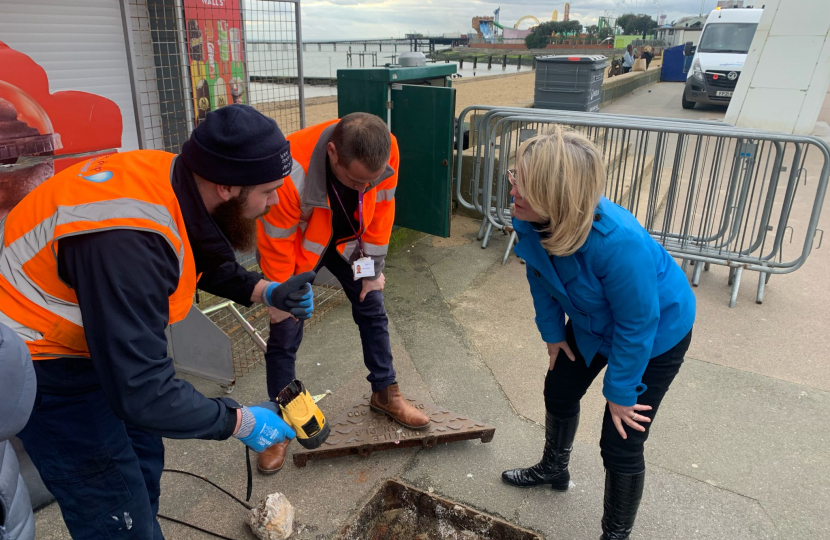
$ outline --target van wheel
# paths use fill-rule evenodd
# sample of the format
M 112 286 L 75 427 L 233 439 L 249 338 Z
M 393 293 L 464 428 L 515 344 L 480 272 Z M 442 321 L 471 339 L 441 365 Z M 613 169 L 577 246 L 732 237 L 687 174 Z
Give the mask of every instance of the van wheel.
M 682 108 L 685 109 L 692 109 L 695 107 L 696 103 L 692 101 L 687 100 L 685 94 L 685 89 L 682 95 Z

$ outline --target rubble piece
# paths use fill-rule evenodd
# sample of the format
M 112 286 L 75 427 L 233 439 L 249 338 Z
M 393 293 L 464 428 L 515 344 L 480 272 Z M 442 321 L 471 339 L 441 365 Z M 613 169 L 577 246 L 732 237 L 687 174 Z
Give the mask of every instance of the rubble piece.
M 261 540 L 285 540 L 293 533 L 294 508 L 285 496 L 281 493 L 272 493 L 262 500 L 259 505 L 251 510 L 249 516 L 249 524 L 254 534 Z

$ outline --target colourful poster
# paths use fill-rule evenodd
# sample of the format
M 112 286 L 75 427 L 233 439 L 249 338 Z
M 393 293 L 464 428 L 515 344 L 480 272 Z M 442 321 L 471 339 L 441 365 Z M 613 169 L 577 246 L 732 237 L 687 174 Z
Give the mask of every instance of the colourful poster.
M 121 110 L 114 102 L 102 96 L 80 91 L 63 91 L 50 93 L 46 71 L 27 55 L 13 49 L 0 40 L 0 219 L 4 218 L 22 198 L 43 181 L 64 168 L 97 153 L 110 153 L 121 146 L 122 124 Z
M 246 103 L 244 75 L 244 49 L 242 23 L 239 0 L 184 0 L 184 14 L 186 22 L 192 91 L 196 124 L 200 123 L 208 112 L 232 103 Z

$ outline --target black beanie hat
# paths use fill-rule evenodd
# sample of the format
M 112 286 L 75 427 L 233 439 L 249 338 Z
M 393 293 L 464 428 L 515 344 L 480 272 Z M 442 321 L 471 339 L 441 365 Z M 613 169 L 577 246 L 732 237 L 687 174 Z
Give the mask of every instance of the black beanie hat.
M 292 166 L 289 144 L 273 119 L 267 117 L 251 106 L 239 104 L 233 104 L 208 113 L 205 119 L 193 131 L 189 139 L 182 146 L 181 156 L 191 171 L 216 184 L 234 186 L 251 186 L 264 184 L 289 176 Z

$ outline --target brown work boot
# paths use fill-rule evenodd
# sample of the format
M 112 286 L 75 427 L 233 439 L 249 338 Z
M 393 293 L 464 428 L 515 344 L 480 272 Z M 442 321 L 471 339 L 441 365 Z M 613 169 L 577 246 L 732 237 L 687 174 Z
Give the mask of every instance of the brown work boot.
M 282 467 L 284 463 L 288 444 L 290 443 L 290 439 L 286 439 L 284 442 L 276 443 L 259 454 L 257 468 L 260 473 L 268 475 L 278 472 Z
M 407 402 L 400 392 L 398 383 L 394 383 L 379 392 L 373 392 L 370 402 L 370 407 L 374 410 L 385 414 L 389 416 L 394 420 L 405 427 L 417 430 L 427 428 L 430 423 L 430 418 Z

